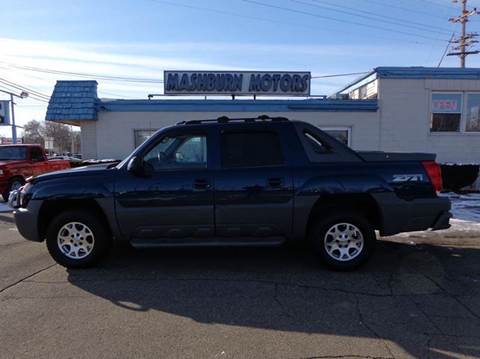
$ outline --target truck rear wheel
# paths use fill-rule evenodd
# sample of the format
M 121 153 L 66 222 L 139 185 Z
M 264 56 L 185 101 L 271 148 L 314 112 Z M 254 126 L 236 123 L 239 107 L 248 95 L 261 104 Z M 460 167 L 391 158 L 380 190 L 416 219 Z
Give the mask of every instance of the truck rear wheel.
M 110 247 L 111 239 L 105 226 L 102 222 L 93 215 L 85 211 L 72 210 L 59 214 L 53 219 L 48 228 L 46 241 L 49 252 L 56 262 L 65 267 L 70 268 L 84 268 L 93 266 L 99 262 L 107 252 Z
M 311 241 L 320 255 L 323 261 L 330 267 L 337 270 L 350 270 L 356 268 L 367 260 L 373 251 L 376 239 L 374 230 L 368 221 L 360 213 L 337 210 L 331 213 L 323 213 L 317 216 L 317 223 L 314 224 L 309 236 Z

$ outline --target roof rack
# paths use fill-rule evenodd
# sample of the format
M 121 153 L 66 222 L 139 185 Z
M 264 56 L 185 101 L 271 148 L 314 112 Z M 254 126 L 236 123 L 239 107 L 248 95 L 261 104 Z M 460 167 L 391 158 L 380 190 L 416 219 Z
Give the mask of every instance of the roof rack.
M 226 116 L 221 116 L 216 119 L 201 120 L 197 120 L 183 121 L 177 123 L 177 125 L 193 125 L 207 123 L 219 123 L 221 124 L 233 122 L 245 122 L 250 123 L 266 121 L 279 122 L 288 122 L 289 120 L 284 117 L 271 117 L 267 115 L 261 115 L 257 117 L 245 118 L 230 118 Z

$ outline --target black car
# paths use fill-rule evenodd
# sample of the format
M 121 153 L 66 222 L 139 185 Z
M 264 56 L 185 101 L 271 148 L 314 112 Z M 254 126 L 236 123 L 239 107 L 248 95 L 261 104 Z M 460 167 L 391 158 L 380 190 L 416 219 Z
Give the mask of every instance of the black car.
M 118 165 L 99 165 L 42 175 L 31 179 L 11 200 L 18 229 L 25 238 L 40 242 L 46 239 L 48 250 L 57 262 L 67 267 L 86 267 L 98 263 L 115 241 L 128 241 L 135 247 L 212 246 L 277 246 L 289 241 L 308 240 L 326 264 L 337 269 L 351 269 L 365 261 L 371 253 L 376 240 L 375 229 L 383 236 L 410 231 L 449 228 L 449 200 L 436 196 L 441 187 L 440 168 L 432 154 L 401 154 L 378 152 L 356 152 L 310 124 L 285 119 L 262 116 L 258 118 L 232 119 L 224 117 L 214 120 L 183 122 L 159 131 Z

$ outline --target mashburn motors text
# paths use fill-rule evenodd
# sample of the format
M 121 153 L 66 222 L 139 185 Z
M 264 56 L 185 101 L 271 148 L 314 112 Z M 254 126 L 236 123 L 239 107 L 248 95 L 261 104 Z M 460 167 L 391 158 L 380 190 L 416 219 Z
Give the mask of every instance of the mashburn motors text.
M 164 86 L 165 94 L 248 94 L 265 94 L 288 95 L 305 95 L 310 93 L 310 81 L 311 75 L 308 73 L 213 73 L 191 72 L 166 72 L 165 75 L 166 80 Z

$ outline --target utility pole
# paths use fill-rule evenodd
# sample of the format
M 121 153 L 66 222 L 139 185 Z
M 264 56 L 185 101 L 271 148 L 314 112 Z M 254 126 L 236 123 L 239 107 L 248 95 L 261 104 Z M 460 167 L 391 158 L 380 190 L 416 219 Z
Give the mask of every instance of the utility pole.
M 11 117 L 12 135 L 12 143 L 15 144 L 17 143 L 17 134 L 15 120 L 15 115 L 14 108 L 15 110 L 14 94 L 10 94 L 11 100 Z
M 462 6 L 462 15 L 450 18 L 449 21 L 453 23 L 461 23 L 461 33 L 460 37 L 450 41 L 452 43 L 456 45 L 451 49 L 454 50 L 446 55 L 449 56 L 460 56 L 460 66 L 465 69 L 466 63 L 466 57 L 469 55 L 476 54 L 480 53 L 480 51 L 476 50 L 468 50 L 474 44 L 479 42 L 475 38 L 479 35 L 476 33 L 467 33 L 467 22 L 469 21 L 469 17 L 480 14 L 475 7 L 471 10 L 467 9 L 467 0 L 453 0 L 454 4 L 455 3 L 461 2 Z
M 72 157 L 75 153 L 75 134 L 73 128 L 73 126 L 70 126 L 71 142 L 71 155 Z
M 14 105 L 15 107 L 14 97 L 15 97 L 23 99 L 28 97 L 29 95 L 26 91 L 22 91 L 20 95 L 18 95 L 14 93 L 8 91 L 0 90 L 0 92 L 6 93 L 6 94 L 10 95 L 11 113 L 11 117 L 12 137 L 12 143 L 15 144 L 17 143 L 17 130 L 16 132 L 17 127 L 23 128 L 21 126 L 17 126 L 15 122 L 15 112 Z

